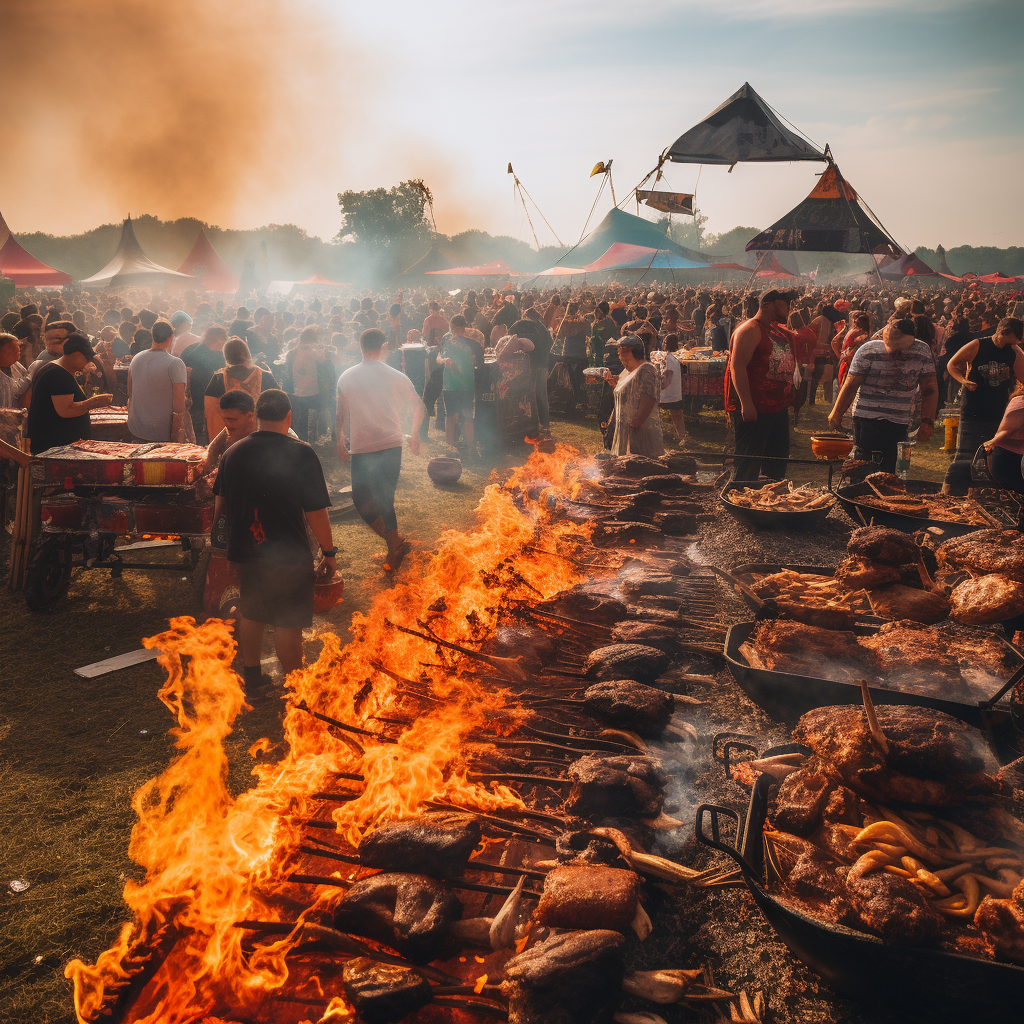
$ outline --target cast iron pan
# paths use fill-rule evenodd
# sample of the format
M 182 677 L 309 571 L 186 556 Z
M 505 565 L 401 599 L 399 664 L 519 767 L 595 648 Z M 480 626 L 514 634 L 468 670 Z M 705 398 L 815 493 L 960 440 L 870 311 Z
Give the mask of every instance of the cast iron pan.
M 705 803 L 696 810 L 695 834 L 702 844 L 728 855 L 738 865 L 753 899 L 770 925 L 795 955 L 842 992 L 931 1024 L 965 1024 L 970 1021 L 1009 1021 L 1019 1015 L 1024 995 L 1024 968 L 923 947 L 906 947 L 883 943 L 878 937 L 817 920 L 779 901 L 768 892 L 762 840 L 771 786 L 776 782 L 770 775 L 762 774 L 752 789 L 745 825 L 740 839 L 740 814 L 730 809 Z M 737 838 L 734 844 L 723 841 L 723 819 Z M 793 751 L 794 744 L 765 751 L 764 756 Z
M 720 495 L 720 503 L 729 513 L 753 526 L 766 527 L 801 525 L 806 526 L 824 521 L 835 506 L 837 501 L 832 501 L 822 507 L 805 511 L 777 511 L 748 508 L 734 504 L 727 500 L 727 494 L 732 490 L 751 486 L 751 482 L 740 482 L 730 481 L 723 489 Z

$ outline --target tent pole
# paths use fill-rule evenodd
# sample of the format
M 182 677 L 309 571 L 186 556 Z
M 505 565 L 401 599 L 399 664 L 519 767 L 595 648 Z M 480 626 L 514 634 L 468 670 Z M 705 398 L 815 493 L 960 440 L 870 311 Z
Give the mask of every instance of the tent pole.
M 758 256 L 756 263 L 744 287 L 744 296 L 749 289 L 751 284 L 751 283 L 759 270 L 763 261 L 766 251 L 762 251 Z

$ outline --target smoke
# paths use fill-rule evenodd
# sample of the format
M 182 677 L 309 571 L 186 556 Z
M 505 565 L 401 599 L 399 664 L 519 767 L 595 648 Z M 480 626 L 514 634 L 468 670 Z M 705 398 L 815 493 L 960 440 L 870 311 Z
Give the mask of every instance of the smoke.
M 343 188 L 345 142 L 363 134 L 367 105 L 359 53 L 343 46 L 335 22 L 313 1 L 300 5 L 279 0 L 0 0 L 0 37 L 4 39 L 5 67 L 1 121 L 6 157 L 0 176 L 0 204 L 17 230 L 39 229 L 62 234 L 135 213 L 150 213 L 165 219 L 190 216 L 225 226 L 264 221 L 337 222 L 336 193 Z

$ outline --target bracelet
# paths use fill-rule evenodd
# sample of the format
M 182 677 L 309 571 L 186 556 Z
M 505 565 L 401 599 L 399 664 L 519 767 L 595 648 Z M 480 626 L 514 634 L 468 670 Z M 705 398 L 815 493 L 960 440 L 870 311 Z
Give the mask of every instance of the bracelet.
M 330 558 L 335 557 L 337 553 L 337 548 L 333 547 L 330 549 L 322 549 L 322 554 L 326 557 Z

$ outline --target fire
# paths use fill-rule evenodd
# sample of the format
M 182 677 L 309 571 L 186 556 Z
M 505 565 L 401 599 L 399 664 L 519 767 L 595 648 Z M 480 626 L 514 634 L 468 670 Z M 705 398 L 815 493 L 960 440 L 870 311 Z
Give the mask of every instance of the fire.
M 471 534 L 445 532 L 434 555 L 416 560 L 399 585 L 377 596 L 368 615 L 353 617 L 351 642 L 343 647 L 338 637 L 326 632 L 317 662 L 289 675 L 284 757 L 255 767 L 256 786 L 236 797 L 228 790 L 225 742 L 245 705 L 240 680 L 230 668 L 235 645 L 226 622 L 172 618 L 169 630 L 144 642 L 157 649 L 168 679 L 158 695 L 175 717 L 175 757 L 166 770 L 136 793 L 132 804 L 138 816 L 128 852 L 146 872 L 143 882 L 128 881 L 123 894 L 134 918 L 93 966 L 73 960 L 64 971 L 73 982 L 76 1014 L 81 1024 L 92 1024 L 119 999 L 134 1001 L 128 1019 L 139 1024 L 181 1024 L 254 1015 L 290 983 L 287 954 L 299 939 L 289 936 L 249 952 L 235 921 L 296 919 L 280 906 L 301 897 L 285 877 L 299 866 L 303 824 L 324 806 L 314 793 L 346 787 L 360 795 L 332 809 L 338 837 L 355 849 L 363 835 L 382 823 L 417 813 L 428 800 L 490 809 L 524 806 L 516 793 L 504 785 L 472 783 L 462 751 L 500 718 L 508 728 L 518 713 L 511 694 L 492 678 L 499 670 L 464 659 L 391 625 L 407 625 L 450 642 L 475 647 L 492 632 L 511 601 L 545 599 L 581 581 L 577 568 L 554 553 L 561 538 L 586 531 L 553 522 L 529 494 L 568 493 L 582 477 L 575 450 L 560 445 L 554 454 L 536 453 L 503 483 L 491 482 L 479 502 L 480 528 Z M 305 993 L 331 1002 L 325 1019 L 344 1020 L 353 1012 L 337 992 L 325 993 L 314 974 Z M 303 702 L 309 709 L 395 741 L 339 732 L 299 707 Z M 364 782 L 337 782 L 340 773 L 359 773 Z M 319 901 L 338 900 L 340 890 L 326 889 Z M 415 696 L 401 680 L 413 682 L 429 699 Z M 251 752 L 264 753 L 269 743 L 260 740 Z

